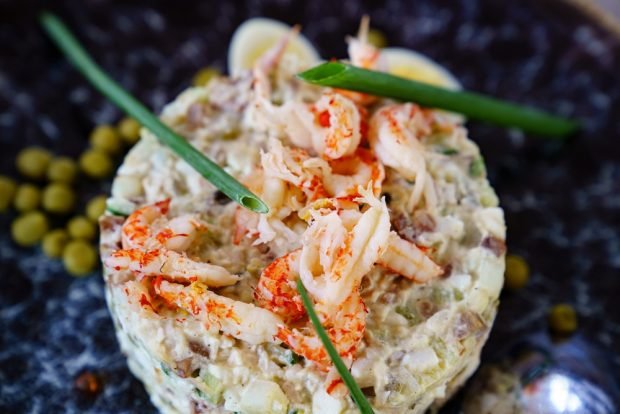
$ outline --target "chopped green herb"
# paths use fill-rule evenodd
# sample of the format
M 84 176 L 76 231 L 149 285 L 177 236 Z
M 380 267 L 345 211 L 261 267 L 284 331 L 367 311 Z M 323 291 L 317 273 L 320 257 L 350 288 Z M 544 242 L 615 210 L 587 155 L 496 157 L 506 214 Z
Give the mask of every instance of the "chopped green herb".
M 459 151 L 453 148 L 447 147 L 445 147 L 441 149 L 440 152 L 445 155 L 450 156 L 459 154 Z
M 113 215 L 118 216 L 124 217 L 128 216 L 128 215 L 124 213 L 113 209 L 108 207 L 106 210 L 107 211 Z
M 161 362 L 160 364 L 161 368 L 165 375 L 170 376 L 172 375 L 172 371 L 171 370 L 165 363 Z
M 193 390 L 196 395 L 202 399 L 210 401 L 208 397 L 203 391 L 198 388 L 194 388 L 194 390 Z
M 107 200 L 106 205 L 106 210 L 112 214 L 118 216 L 127 216 L 131 214 L 135 210 L 136 206 L 131 202 L 127 200 L 120 198 L 112 198 Z
M 297 354 L 294 352 L 290 350 L 288 350 L 286 355 L 287 361 L 290 365 L 293 365 L 297 363 L 301 360 L 301 357 Z

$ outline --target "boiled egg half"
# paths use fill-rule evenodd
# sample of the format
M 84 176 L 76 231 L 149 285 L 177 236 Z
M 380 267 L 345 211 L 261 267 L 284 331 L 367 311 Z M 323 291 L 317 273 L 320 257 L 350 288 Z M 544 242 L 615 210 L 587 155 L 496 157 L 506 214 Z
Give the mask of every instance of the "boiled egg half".
M 246 21 L 238 27 L 233 36 L 230 44 L 228 56 L 228 70 L 230 75 L 234 76 L 247 69 L 251 69 L 257 59 L 284 37 L 288 33 L 292 30 L 291 26 L 276 20 L 265 18 L 253 18 Z M 295 54 L 302 65 L 309 67 L 319 62 L 320 58 L 316 50 L 313 46 L 302 34 L 298 34 L 289 43 L 285 52 Z

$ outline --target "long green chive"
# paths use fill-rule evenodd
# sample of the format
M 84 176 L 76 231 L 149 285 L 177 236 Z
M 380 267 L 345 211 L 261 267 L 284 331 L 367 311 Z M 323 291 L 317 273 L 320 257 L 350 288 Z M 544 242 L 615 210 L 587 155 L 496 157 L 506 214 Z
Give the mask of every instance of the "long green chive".
M 45 12 L 40 15 L 40 22 L 51 38 L 82 74 L 105 96 L 113 102 L 125 112 L 137 120 L 159 138 L 162 143 L 166 145 L 227 196 L 244 207 L 259 213 L 267 213 L 269 210 L 266 204 L 230 175 L 164 124 L 142 104 L 127 92 L 117 83 L 104 73 L 102 69 L 93 61 L 62 21 L 52 14 Z
M 297 280 L 297 289 L 302 299 L 304 306 L 315 329 L 320 339 L 327 351 L 342 379 L 348 388 L 352 397 L 356 403 L 362 414 L 370 414 L 374 413 L 373 409 L 349 371 L 329 338 L 318 317 L 314 309 L 311 301 L 301 279 Z
M 460 113 L 470 118 L 505 126 L 516 127 L 522 130 L 541 135 L 563 137 L 576 131 L 579 126 L 577 122 L 548 114 L 538 110 L 509 103 L 475 93 L 450 90 L 380 72 L 359 68 L 348 64 L 337 62 L 326 62 L 299 74 L 299 78 L 310 83 L 325 86 L 356 91 L 403 101 L 409 101 L 418 103 L 424 106 L 437 108 Z

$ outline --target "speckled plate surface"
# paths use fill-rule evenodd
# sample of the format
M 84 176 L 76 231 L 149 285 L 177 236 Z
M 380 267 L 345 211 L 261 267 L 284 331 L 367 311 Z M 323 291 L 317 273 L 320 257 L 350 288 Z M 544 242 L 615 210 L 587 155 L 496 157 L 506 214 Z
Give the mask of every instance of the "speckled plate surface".
M 531 336 L 546 338 L 546 311 L 556 302 L 573 303 L 579 314 L 580 332 L 568 342 L 597 353 L 602 359 L 594 380 L 612 388 L 620 375 L 620 308 L 617 304 L 620 291 L 620 105 L 620 40 L 571 8 L 554 1 L 526 0 L 514 3 L 488 0 L 364 1 L 314 1 L 305 3 L 286 0 L 232 2 L 96 1 L 50 1 L 46 6 L 60 14 L 101 64 L 126 87 L 157 111 L 185 87 L 194 72 L 204 65 L 224 67 L 227 44 L 236 26 L 248 17 L 263 15 L 303 24 L 304 32 L 326 57 L 345 55 L 344 35 L 354 33 L 361 14 L 370 13 L 372 24 L 387 34 L 390 44 L 421 50 L 448 67 L 468 88 L 520 102 L 529 103 L 583 120 L 584 131 L 565 145 L 481 124 L 471 124 L 471 134 L 486 157 L 490 179 L 499 194 L 509 229 L 508 249 L 528 259 L 533 278 L 523 291 L 503 294 L 498 318 L 483 355 L 491 360 L 514 342 Z M 115 340 L 113 328 L 103 299 L 103 282 L 98 274 L 78 280 L 66 275 L 60 263 L 46 260 L 39 249 L 20 249 L 11 242 L 7 233 L 12 216 L 2 215 L 0 225 L 0 412 L 27 413 L 87 412 L 91 413 L 154 412 L 140 383 L 130 375 Z M 0 173 L 14 175 L 13 159 L 21 146 L 37 144 L 70 156 L 78 155 L 87 145 L 87 135 L 96 123 L 117 121 L 121 114 L 89 87 L 43 36 L 34 19 L 39 2 L 0 2 Z M 92 370 L 104 380 L 103 392 L 92 398 L 75 391 L 72 380 L 84 370 Z M 77 187 L 81 199 L 109 189 L 109 184 L 81 181 Z M 458 399 L 444 410 L 458 412 Z

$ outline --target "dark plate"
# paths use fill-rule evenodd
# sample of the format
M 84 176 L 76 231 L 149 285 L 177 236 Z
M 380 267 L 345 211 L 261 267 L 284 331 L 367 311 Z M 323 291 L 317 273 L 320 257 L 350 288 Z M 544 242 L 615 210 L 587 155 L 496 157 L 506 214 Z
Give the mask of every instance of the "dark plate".
M 568 143 L 540 139 L 472 122 L 470 132 L 486 157 L 490 179 L 500 195 L 509 227 L 509 251 L 525 256 L 532 269 L 532 280 L 522 292 L 503 294 L 498 318 L 483 356 L 488 360 L 502 353 L 511 342 L 537 335 L 546 339 L 546 311 L 552 303 L 570 302 L 579 312 L 579 346 L 603 356 L 595 371 L 614 383 L 620 371 L 619 279 L 620 263 L 620 105 L 620 44 L 617 38 L 570 7 L 551 1 L 435 0 L 419 1 L 313 1 L 305 3 L 289 0 L 232 2 L 96 1 L 49 1 L 46 6 L 60 14 L 101 64 L 126 87 L 157 111 L 186 86 L 194 71 L 212 63 L 224 69 L 227 44 L 235 27 L 248 17 L 263 15 L 303 25 L 304 31 L 325 57 L 345 55 L 344 35 L 355 33 L 361 14 L 370 13 L 372 24 L 386 33 L 390 43 L 422 51 L 448 67 L 469 88 L 582 119 L 584 131 Z M 8 239 L 10 216 L 0 216 L 0 412 L 153 412 L 141 384 L 130 375 L 116 342 L 103 297 L 102 281 L 98 274 L 81 280 L 66 276 L 60 263 L 46 260 L 38 249 L 19 249 Z M 97 123 L 117 121 L 121 113 L 94 92 L 47 41 L 33 19 L 40 3 L 1 1 L 0 6 L 0 173 L 14 175 L 13 157 L 23 145 L 41 144 L 60 154 L 77 155 L 86 147 L 89 130 Z M 87 369 L 99 373 L 105 384 L 104 393 L 89 399 L 73 389 L 73 377 Z M 77 187 L 81 198 L 109 189 L 109 184 L 81 181 Z

